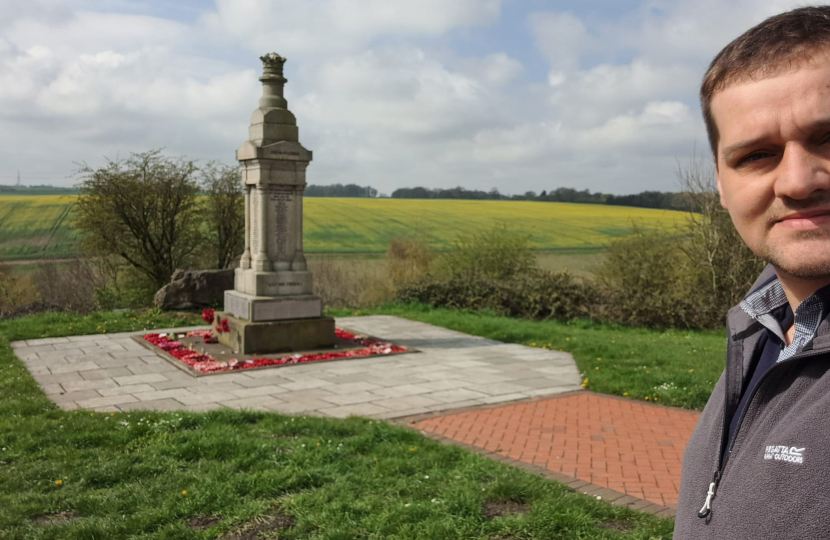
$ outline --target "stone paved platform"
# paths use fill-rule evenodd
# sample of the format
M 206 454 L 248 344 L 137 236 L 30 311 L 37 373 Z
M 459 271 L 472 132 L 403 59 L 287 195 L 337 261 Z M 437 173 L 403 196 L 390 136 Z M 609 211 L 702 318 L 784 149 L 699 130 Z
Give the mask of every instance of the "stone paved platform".
M 699 416 L 698 412 L 651 404 L 582 390 L 575 393 L 489 407 L 480 407 L 444 414 L 405 420 L 408 426 L 457 442 L 473 450 L 516 465 L 526 464 L 555 474 L 545 475 L 612 502 L 616 501 L 667 516 L 673 515 L 672 508 L 676 506 L 683 449 Z M 652 507 L 643 506 L 644 501 L 651 503 Z
M 343 417 L 354 414 L 378 418 L 392 418 L 554 394 L 580 389 L 580 378 L 572 357 L 567 353 L 498 342 L 392 316 L 370 316 L 338 318 L 337 325 L 421 350 L 417 353 L 285 366 L 249 372 L 237 371 L 196 378 L 186 373 L 129 338 L 140 332 L 36 339 L 11 343 L 16 355 L 23 360 L 46 394 L 64 409 L 85 408 L 101 411 L 122 411 L 140 409 L 200 411 L 225 407 Z

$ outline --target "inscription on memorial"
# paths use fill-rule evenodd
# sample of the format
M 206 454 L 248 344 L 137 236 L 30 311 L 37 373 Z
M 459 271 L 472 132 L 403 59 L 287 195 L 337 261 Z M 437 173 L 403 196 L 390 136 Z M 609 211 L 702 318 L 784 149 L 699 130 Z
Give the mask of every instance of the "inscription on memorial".
M 289 222 L 288 215 L 291 204 L 293 201 L 293 188 L 276 186 L 271 188 L 269 193 L 271 202 L 274 209 L 274 213 L 276 252 L 278 258 L 285 258 L 287 253 L 289 230 Z
M 280 320 L 289 319 L 319 317 L 322 307 L 319 298 L 307 299 L 309 300 L 289 299 L 276 299 L 259 302 L 255 302 L 252 307 L 252 320 L 257 321 Z
M 293 152 L 275 151 L 270 153 L 270 157 L 276 159 L 281 159 L 279 158 L 288 159 L 299 159 L 301 153 L 297 152 Z

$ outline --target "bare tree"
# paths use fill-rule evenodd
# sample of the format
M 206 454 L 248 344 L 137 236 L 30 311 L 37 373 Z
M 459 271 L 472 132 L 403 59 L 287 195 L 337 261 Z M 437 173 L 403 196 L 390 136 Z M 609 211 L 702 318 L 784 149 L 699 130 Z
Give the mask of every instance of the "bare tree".
M 159 288 L 167 283 L 175 269 L 186 266 L 201 241 L 198 199 L 198 185 L 194 178 L 195 165 L 181 158 L 164 157 L 159 149 L 135 154 L 126 159 L 109 160 L 105 166 L 95 169 L 83 164 L 79 170 L 81 194 L 75 204 L 75 226 L 85 233 L 81 245 L 86 251 L 96 255 L 117 255 L 145 275 Z
M 683 249 L 692 264 L 699 265 L 700 293 L 710 295 L 720 311 L 725 310 L 739 302 L 747 292 L 765 265 L 744 243 L 734 226 L 727 210 L 721 206 L 716 184 L 714 165 L 709 161 L 695 154 L 685 165 L 678 162 L 677 173 L 681 188 L 690 203 L 688 230 L 688 242 L 683 244 Z
M 244 249 L 244 230 L 245 226 L 244 205 L 244 197 L 238 168 L 215 162 L 210 162 L 201 168 L 201 183 L 206 193 L 205 208 L 205 216 L 207 220 L 208 252 L 216 268 L 227 268 Z

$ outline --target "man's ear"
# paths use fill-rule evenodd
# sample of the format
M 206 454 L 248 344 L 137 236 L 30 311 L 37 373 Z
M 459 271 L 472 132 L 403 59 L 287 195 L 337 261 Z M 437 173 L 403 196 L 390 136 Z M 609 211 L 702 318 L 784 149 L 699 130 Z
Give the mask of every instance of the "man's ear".
M 728 209 L 724 196 L 720 171 L 718 165 L 717 155 L 713 155 L 713 159 L 715 170 L 715 174 L 718 193 L 719 193 L 721 206 L 725 209 L 729 210 Z

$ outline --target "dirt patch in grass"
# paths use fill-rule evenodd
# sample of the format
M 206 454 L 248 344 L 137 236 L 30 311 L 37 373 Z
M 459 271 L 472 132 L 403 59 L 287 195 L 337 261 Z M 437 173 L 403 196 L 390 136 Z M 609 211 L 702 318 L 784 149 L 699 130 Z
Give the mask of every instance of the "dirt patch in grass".
M 497 517 L 519 513 L 524 513 L 528 512 L 530 507 L 528 503 L 500 500 L 491 500 L 482 502 L 482 513 L 487 519 L 491 520 Z
M 219 522 L 222 519 L 218 516 L 192 516 L 186 519 L 187 524 L 191 529 L 198 530 L 203 530 Z
M 626 523 L 618 521 L 605 521 L 598 523 L 599 527 L 606 529 L 618 531 L 628 531 L 634 528 L 633 525 Z
M 79 515 L 71 511 L 63 511 L 61 512 L 36 514 L 29 517 L 30 521 L 38 525 L 62 525 L 80 517 Z
M 253 519 L 240 529 L 221 537 L 221 540 L 262 540 L 273 537 L 269 532 L 283 530 L 293 527 L 295 521 L 293 516 L 281 512 L 279 508 L 274 508 L 271 515 Z

